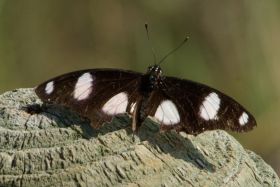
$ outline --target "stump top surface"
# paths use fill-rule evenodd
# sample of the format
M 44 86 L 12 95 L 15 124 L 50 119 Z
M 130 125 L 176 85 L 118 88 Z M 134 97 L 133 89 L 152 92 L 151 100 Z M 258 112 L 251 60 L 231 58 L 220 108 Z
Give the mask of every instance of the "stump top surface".
M 243 148 L 234 138 L 224 131 L 208 131 L 197 136 L 193 136 L 182 133 L 178 134 L 174 132 L 158 133 L 158 126 L 150 120 L 145 121 L 134 141 L 131 132 L 130 120 L 127 116 L 115 118 L 112 123 L 104 125 L 101 129 L 95 130 L 90 127 L 88 121 L 66 109 L 51 105 L 44 107 L 37 113 L 28 113 L 25 107 L 42 103 L 32 89 L 18 89 L 0 95 L 0 186 L 248 186 L 280 186 L 279 178 L 270 166 L 254 153 Z

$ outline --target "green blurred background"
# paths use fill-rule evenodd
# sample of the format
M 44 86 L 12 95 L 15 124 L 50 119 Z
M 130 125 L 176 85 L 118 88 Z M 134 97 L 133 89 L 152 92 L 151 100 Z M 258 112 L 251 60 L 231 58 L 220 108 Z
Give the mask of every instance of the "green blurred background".
M 145 72 L 147 66 L 153 63 L 153 58 L 150 44 L 147 40 L 144 27 L 145 22 L 149 22 L 152 41 L 159 57 L 164 55 L 179 44 L 188 33 L 191 37 L 185 46 L 168 58 L 162 66 L 166 75 L 171 75 L 190 79 L 207 84 L 220 90 L 235 98 L 254 114 L 259 126 L 252 132 L 245 134 L 234 134 L 245 147 L 254 151 L 259 154 L 280 174 L 280 127 L 278 121 L 280 101 L 280 76 L 279 72 L 280 66 L 280 1 L 273 0 L 269 1 L 237 0 L 220 1 L 216 0 L 209 1 L 187 0 L 164 0 L 160 1 L 152 0 L 133 1 L 125 0 L 106 0 L 102 1 L 88 0 L 81 1 L 69 0 L 50 0 L 46 1 L 28 0 L 23 1 L 17 0 L 12 1 L 0 0 L 0 93 L 9 90 L 22 87 L 33 87 L 45 80 L 57 75 L 78 69 L 108 67 L 128 69 Z

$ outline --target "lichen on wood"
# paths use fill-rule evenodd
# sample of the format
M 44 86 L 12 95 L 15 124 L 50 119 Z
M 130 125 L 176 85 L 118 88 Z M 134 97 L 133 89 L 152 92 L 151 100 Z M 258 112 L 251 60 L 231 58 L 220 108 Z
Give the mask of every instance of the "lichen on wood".
M 126 116 L 116 118 L 110 123 L 106 124 L 100 129 L 96 130 L 91 128 L 87 120 L 64 108 L 53 105 L 39 107 L 39 111 L 29 111 L 30 107 L 41 106 L 41 102 L 32 89 L 18 89 L 0 95 L 0 186 L 247 186 L 280 186 L 279 178 L 270 166 L 254 153 L 243 148 L 234 138 L 224 131 L 219 130 L 206 132 L 195 136 L 187 135 L 183 133 L 178 134 L 174 132 L 159 133 L 157 124 L 150 120 L 146 120 L 136 136 L 131 133 L 130 119 Z

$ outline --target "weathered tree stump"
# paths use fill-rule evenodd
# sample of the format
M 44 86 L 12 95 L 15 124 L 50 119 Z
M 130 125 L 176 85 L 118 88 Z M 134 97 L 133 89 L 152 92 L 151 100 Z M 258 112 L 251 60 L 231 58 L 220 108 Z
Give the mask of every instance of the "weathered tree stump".
M 224 131 L 209 131 L 195 137 L 182 133 L 178 134 L 174 132 L 164 133 L 158 133 L 158 126 L 149 119 L 144 123 L 134 141 L 131 132 L 130 119 L 126 117 L 116 118 L 112 123 L 104 125 L 101 129 L 97 130 L 90 128 L 88 121 L 65 109 L 57 106 L 51 105 L 41 107 L 41 111 L 36 112 L 30 108 L 36 109 L 36 105 L 42 104 L 32 89 L 19 89 L 0 95 L 0 186 L 247 186 L 280 186 L 279 178 L 270 166 L 265 163 L 261 158 L 252 152 L 244 149 L 235 139 Z

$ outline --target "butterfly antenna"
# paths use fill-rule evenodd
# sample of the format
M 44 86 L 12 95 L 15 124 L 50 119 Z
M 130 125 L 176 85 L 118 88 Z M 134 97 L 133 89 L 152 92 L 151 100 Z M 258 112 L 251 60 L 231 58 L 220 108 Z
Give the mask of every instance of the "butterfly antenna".
M 189 36 L 185 36 L 187 37 L 175 48 L 168 53 L 159 61 L 158 65 L 160 65 L 164 60 L 165 62 L 166 57 L 167 58 L 172 54 L 182 47 L 189 39 Z
M 151 48 L 153 55 L 154 60 L 154 64 L 156 64 L 157 60 L 156 54 L 154 48 L 150 39 L 149 31 L 148 24 L 149 23 L 145 23 L 145 27 L 147 38 L 150 43 Z

